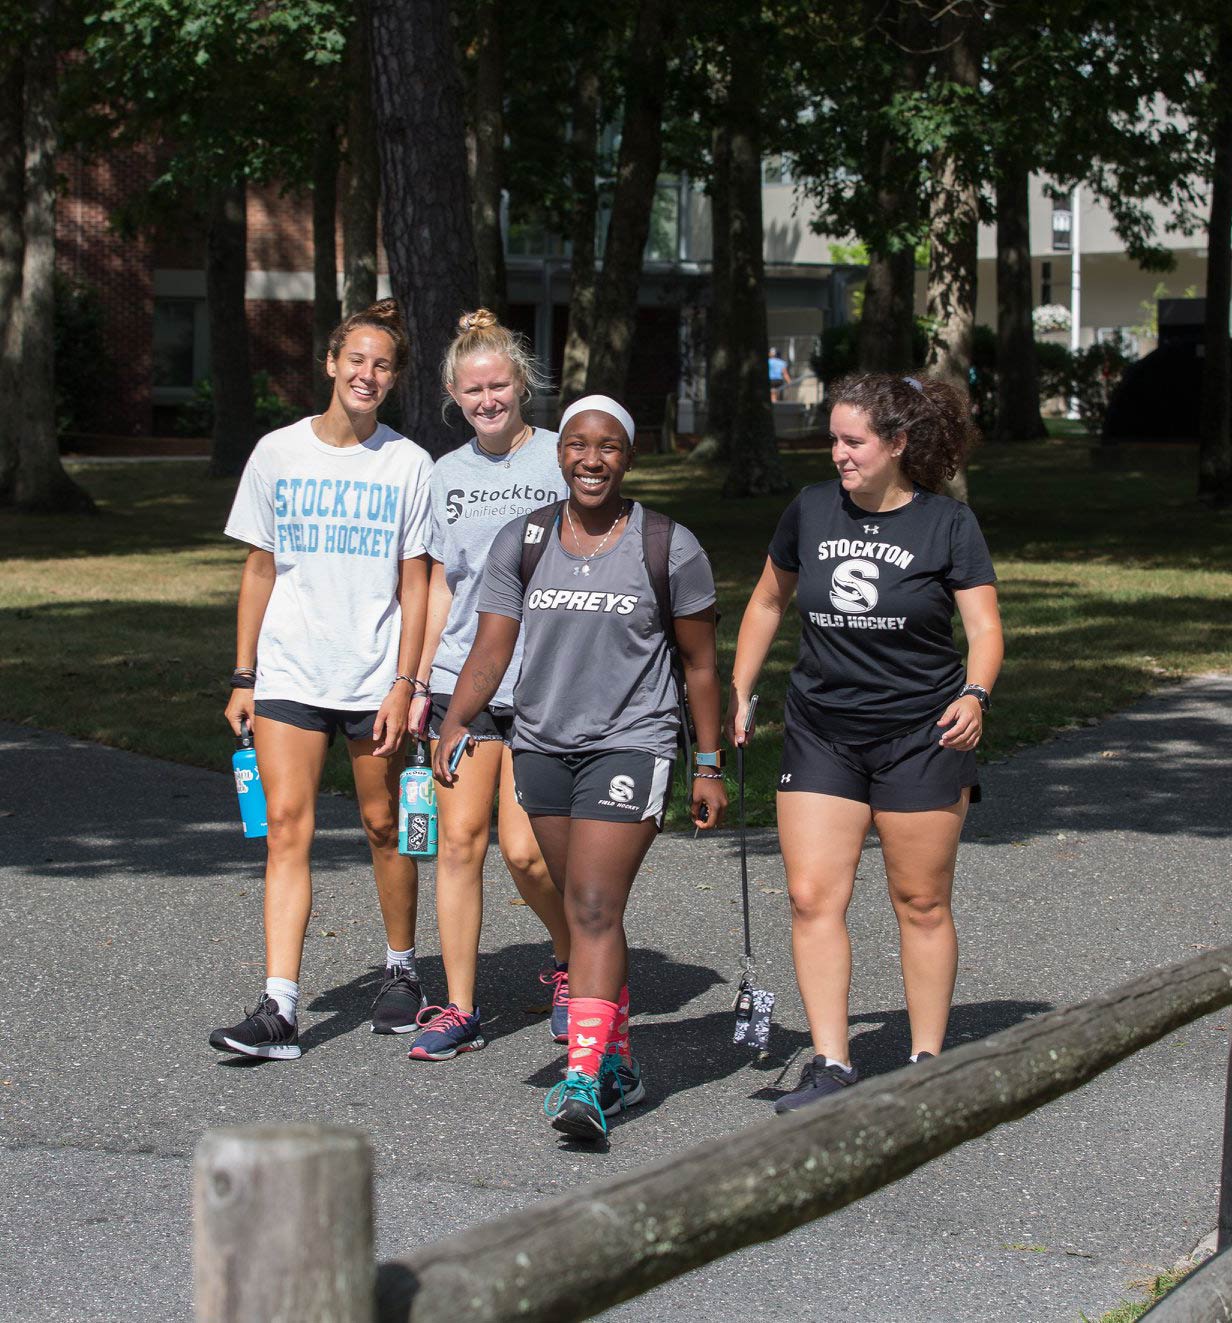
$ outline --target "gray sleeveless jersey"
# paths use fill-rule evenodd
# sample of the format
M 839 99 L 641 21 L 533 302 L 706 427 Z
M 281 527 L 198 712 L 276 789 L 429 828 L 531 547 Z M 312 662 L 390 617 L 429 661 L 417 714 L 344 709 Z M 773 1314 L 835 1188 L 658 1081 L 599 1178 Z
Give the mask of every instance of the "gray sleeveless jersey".
M 642 552 L 642 507 L 636 502 L 618 543 L 586 562 L 564 549 L 556 528 L 524 594 L 520 578 L 522 520 L 501 528 L 488 554 L 477 609 L 522 621 L 523 657 L 514 692 L 515 718 L 513 748 L 557 755 L 627 748 L 672 757 L 676 751 L 679 717 L 667 643 L 662 633 L 657 604 Z M 669 558 L 672 610 L 675 617 L 695 614 L 714 604 L 716 596 L 710 564 L 692 532 L 678 524 L 673 527 Z

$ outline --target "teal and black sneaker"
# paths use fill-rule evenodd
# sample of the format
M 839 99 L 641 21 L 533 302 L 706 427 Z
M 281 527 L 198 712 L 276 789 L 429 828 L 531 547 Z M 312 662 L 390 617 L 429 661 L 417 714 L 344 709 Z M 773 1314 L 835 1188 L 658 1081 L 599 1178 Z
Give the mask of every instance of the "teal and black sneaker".
M 639 1064 L 634 1060 L 627 1060 L 616 1051 L 607 1051 L 600 1066 L 598 1091 L 601 1108 L 605 1116 L 612 1116 L 645 1100 L 646 1093 Z
M 554 1128 L 564 1134 L 577 1139 L 595 1141 L 607 1138 L 607 1125 L 605 1115 L 600 1105 L 596 1079 L 579 1071 L 569 1069 L 563 1081 L 552 1088 L 545 1099 L 544 1110 Z

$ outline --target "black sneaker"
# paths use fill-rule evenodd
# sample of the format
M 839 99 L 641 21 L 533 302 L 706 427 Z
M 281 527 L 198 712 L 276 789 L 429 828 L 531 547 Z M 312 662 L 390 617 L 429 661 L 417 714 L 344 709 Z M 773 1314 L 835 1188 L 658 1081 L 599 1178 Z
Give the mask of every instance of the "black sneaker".
M 607 1139 L 607 1125 L 605 1116 L 600 1106 L 597 1079 L 569 1068 L 564 1080 L 549 1091 L 544 1104 L 545 1112 L 555 1129 L 572 1138 L 595 1141 Z
M 262 994 L 254 1010 L 241 1022 L 233 1027 L 216 1029 L 210 1036 L 209 1045 L 220 1051 L 261 1058 L 282 1060 L 299 1058 L 301 1054 L 297 1024 L 290 1023 L 277 1012 L 277 1003 L 266 994 Z
M 416 1031 L 418 1026 L 416 1017 L 427 1003 L 419 983 L 406 966 L 387 966 L 383 982 L 372 1007 L 372 1032 L 379 1034 L 398 1034 Z
M 826 1065 L 825 1056 L 816 1056 L 805 1066 L 799 1083 L 795 1089 L 776 1100 L 774 1107 L 776 1114 L 783 1114 L 833 1095 L 858 1082 L 859 1076 L 854 1067 L 846 1068 L 836 1064 Z
M 935 1059 L 935 1054 L 925 1051 L 915 1054 L 914 1061 L 909 1058 L 909 1064 L 917 1064 L 926 1060 Z
M 626 1061 L 619 1053 L 608 1051 L 602 1061 L 599 1074 L 599 1105 L 605 1116 L 612 1116 L 645 1100 L 646 1094 L 639 1064 L 632 1060 Z

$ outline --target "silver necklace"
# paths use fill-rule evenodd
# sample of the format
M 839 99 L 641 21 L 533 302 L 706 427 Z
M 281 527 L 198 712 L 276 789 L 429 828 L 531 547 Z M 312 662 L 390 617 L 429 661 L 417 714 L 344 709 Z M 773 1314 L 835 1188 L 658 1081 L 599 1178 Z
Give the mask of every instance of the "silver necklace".
M 503 457 L 504 461 L 502 467 L 510 469 L 512 456 L 517 452 L 533 432 L 533 427 L 527 423 L 517 439 L 506 452 L 493 452 L 484 447 L 476 434 L 475 441 L 480 451 L 487 457 L 497 460 Z
M 574 576 L 590 576 L 590 563 L 601 550 L 611 536 L 620 520 L 626 512 L 623 500 L 611 527 L 598 544 L 589 554 L 583 554 L 580 549 L 580 540 L 573 522 L 568 502 L 566 500 L 565 511 L 570 530 L 582 561 L 581 565 L 575 565 L 572 572 Z

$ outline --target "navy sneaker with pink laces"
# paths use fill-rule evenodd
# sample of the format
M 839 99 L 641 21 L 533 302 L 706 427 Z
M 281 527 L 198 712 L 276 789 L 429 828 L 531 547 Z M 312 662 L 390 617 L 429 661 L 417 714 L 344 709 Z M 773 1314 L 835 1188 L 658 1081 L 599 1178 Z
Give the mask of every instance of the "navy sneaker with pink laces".
M 451 1002 L 447 1007 L 428 1006 L 419 1012 L 417 1022 L 423 1027 L 408 1052 L 409 1059 L 435 1061 L 448 1060 L 462 1053 L 478 1050 L 487 1045 L 482 1035 L 479 1008 L 468 1015 Z
M 550 1021 L 550 1031 L 555 1042 L 564 1044 L 568 1042 L 568 1017 L 569 997 L 568 964 L 557 964 L 551 969 L 540 974 L 540 982 L 553 988 Z

